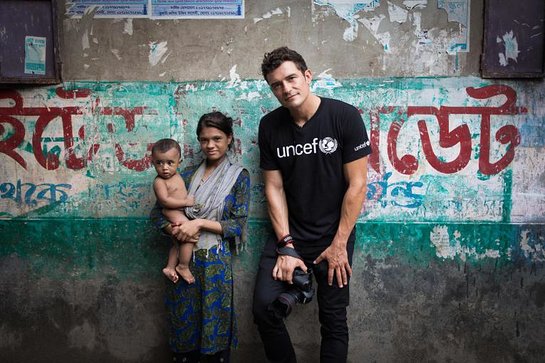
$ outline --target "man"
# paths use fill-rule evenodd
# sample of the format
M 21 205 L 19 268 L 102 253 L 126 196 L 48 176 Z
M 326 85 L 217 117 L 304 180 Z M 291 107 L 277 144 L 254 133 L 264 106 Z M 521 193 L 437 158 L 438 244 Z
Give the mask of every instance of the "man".
M 354 225 L 360 213 L 366 192 L 367 157 L 371 152 L 369 140 L 360 115 L 356 108 L 341 101 L 319 97 L 310 91 L 312 75 L 301 55 L 285 46 L 264 55 L 261 72 L 281 106 L 262 118 L 259 129 L 260 165 L 263 171 L 265 190 L 274 236 L 266 243 L 260 261 L 254 294 L 254 319 L 262 339 L 267 357 L 272 362 L 296 362 L 295 353 L 283 321 L 286 311 L 279 313 L 275 301 L 280 294 L 292 288 L 294 270 L 312 268 L 318 286 L 317 295 L 322 340 L 320 354 L 321 362 L 346 362 L 348 349 L 348 332 L 346 310 L 349 303 L 348 283 L 352 272 L 351 263 L 355 240 Z

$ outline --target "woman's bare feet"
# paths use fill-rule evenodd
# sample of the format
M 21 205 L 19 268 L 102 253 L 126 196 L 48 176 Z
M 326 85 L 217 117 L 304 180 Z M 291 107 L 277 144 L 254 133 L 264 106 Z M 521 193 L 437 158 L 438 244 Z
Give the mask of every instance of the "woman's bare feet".
M 175 268 L 166 267 L 162 270 L 164 274 L 164 275 L 174 283 L 177 283 L 179 279 L 178 273 L 177 273 Z
M 178 264 L 175 269 L 178 274 L 189 284 L 191 284 L 195 282 L 194 276 L 192 274 L 189 268 L 189 266 L 180 264 Z

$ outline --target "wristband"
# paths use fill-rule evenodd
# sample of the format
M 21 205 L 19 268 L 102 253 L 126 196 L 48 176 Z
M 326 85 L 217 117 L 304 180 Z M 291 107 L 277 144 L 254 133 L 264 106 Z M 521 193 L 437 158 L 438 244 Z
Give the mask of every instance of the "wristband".
M 277 254 L 280 255 L 285 255 L 300 259 L 302 260 L 302 258 L 294 248 L 284 247 L 280 247 L 276 249 Z
M 291 235 L 289 234 L 281 238 L 277 243 L 277 248 L 282 248 L 286 246 L 288 244 L 293 244 L 293 240 L 294 241 Z

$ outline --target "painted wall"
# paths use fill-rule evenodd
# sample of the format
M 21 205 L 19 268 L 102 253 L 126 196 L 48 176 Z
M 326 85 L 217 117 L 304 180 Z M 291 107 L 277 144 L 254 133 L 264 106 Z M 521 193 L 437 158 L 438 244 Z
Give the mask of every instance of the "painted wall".
M 79 20 L 63 15 L 64 84 L 49 87 L 0 89 L 0 360 L 16 362 L 48 361 L 169 362 L 162 295 L 166 281 L 161 272 L 170 243 L 150 226 L 146 216 L 154 200 L 151 191 L 150 144 L 161 137 L 174 137 L 183 144 L 184 166 L 201 160 L 194 134 L 199 115 L 217 108 L 235 118 L 236 143 L 232 157 L 249 167 L 253 183 L 249 241 L 235 258 L 237 309 L 239 313 L 240 348 L 234 354 L 235 362 L 264 361 L 263 351 L 250 315 L 253 280 L 261 247 L 269 231 L 258 161 L 257 126 L 260 118 L 278 105 L 257 70 L 263 52 L 283 43 L 300 47 L 315 72 L 314 91 L 321 96 L 341 99 L 357 106 L 376 152 L 370 157 L 368 197 L 358 222 L 350 307 L 350 362 L 371 361 L 539 361 L 544 354 L 545 254 L 545 132 L 544 83 L 540 80 L 484 80 L 477 77 L 480 29 L 479 2 L 406 1 L 376 2 L 329 2 L 246 2 L 246 19 L 238 21 L 99 19 L 90 12 Z M 287 319 L 301 362 L 317 362 L 319 330 L 308 322 L 316 319 L 317 305 L 313 302 Z M 471 7 L 471 51 L 462 48 L 464 27 L 447 17 L 461 14 L 443 7 Z

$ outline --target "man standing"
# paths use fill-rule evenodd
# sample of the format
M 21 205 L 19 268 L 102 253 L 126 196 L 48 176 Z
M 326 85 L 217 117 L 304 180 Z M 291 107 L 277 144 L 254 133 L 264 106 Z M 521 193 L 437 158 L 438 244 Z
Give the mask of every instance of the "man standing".
M 284 46 L 264 55 L 262 72 L 273 93 L 282 106 L 262 117 L 259 128 L 260 165 L 263 172 L 268 209 L 275 235 L 266 243 L 261 258 L 255 286 L 253 313 L 268 359 L 273 362 L 296 362 L 295 353 L 281 315 L 274 306 L 277 297 L 292 287 L 294 270 L 312 268 L 318 286 L 317 295 L 321 328 L 321 362 L 346 362 L 348 349 L 348 332 L 346 312 L 349 301 L 348 283 L 352 272 L 351 263 L 355 239 L 354 226 L 362 208 L 366 191 L 367 157 L 371 152 L 369 140 L 360 115 L 356 108 L 341 101 L 319 97 L 310 91 L 312 75 L 301 55 Z

